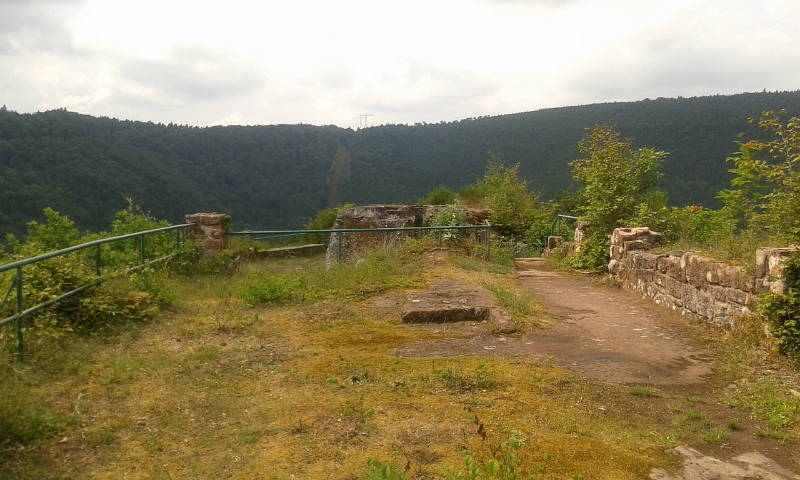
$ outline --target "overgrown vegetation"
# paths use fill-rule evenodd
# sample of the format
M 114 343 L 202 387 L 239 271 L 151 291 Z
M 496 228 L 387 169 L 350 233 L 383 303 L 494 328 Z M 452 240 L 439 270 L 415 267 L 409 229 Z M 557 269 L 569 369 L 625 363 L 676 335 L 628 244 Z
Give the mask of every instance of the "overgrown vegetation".
M 174 299 L 162 279 L 162 274 L 150 268 L 144 268 L 130 275 L 127 280 L 100 283 L 81 295 L 72 297 L 33 315 L 27 321 L 24 334 L 29 337 L 57 337 L 74 330 L 93 332 L 121 321 L 151 317 L 157 312 L 159 307 L 170 304 Z M 10 253 L 0 255 L 0 262 L 7 263 L 28 258 L 98 239 L 168 226 L 167 222 L 156 220 L 129 201 L 128 209 L 118 212 L 109 232 L 80 235 L 72 221 L 49 208 L 45 209 L 46 222 L 32 222 L 28 223 L 28 235 L 24 243 L 9 235 L 7 241 L 11 248 Z M 86 249 L 23 267 L 23 308 L 29 308 L 40 303 L 51 300 L 80 286 L 98 281 L 95 249 Z M 141 253 L 138 238 L 101 246 L 101 276 L 117 274 L 140 263 Z M 147 258 L 158 258 L 175 252 L 175 237 L 173 233 L 148 235 L 145 245 Z M 0 291 L 10 292 L 16 272 L 6 272 L 0 282 Z M 12 315 L 16 306 L 16 301 L 7 301 L 0 311 L 2 318 Z M 15 342 L 9 338 L 9 328 L 0 329 L 0 340 L 5 349 Z M 186 245 L 183 250 L 188 254 L 194 247 Z
M 400 249 L 374 249 L 360 262 L 325 271 L 322 258 L 272 260 L 242 265 L 239 272 L 163 278 L 164 284 L 174 295 L 174 308 L 148 323 L 130 322 L 89 335 L 66 334 L 21 365 L 8 356 L 0 368 L 5 395 L 0 398 L 0 409 L 14 414 L 3 418 L 5 454 L 0 470 L 8 478 L 80 477 L 91 471 L 102 477 L 200 478 L 210 476 L 325 478 L 331 471 L 344 478 L 446 479 L 533 478 L 644 478 L 651 468 L 669 464 L 662 451 L 679 443 L 722 442 L 731 414 L 726 406 L 723 420 L 702 411 L 711 424 L 687 418 L 684 425 L 661 421 L 669 402 L 681 402 L 682 415 L 699 409 L 668 388 L 634 390 L 578 377 L 545 362 L 516 357 L 407 358 L 396 352 L 418 342 L 456 341 L 462 335 L 456 330 L 401 326 L 396 312 L 379 306 L 432 278 L 460 276 L 489 284 L 512 309 L 538 316 L 541 308 L 515 288 L 515 278 L 480 259 L 454 254 L 453 259 L 471 270 L 455 270 L 446 254 L 440 262 L 431 262 L 435 240 L 410 240 Z M 760 419 L 746 423 L 744 436 L 755 432 L 752 422 L 766 435 L 793 437 L 792 426 L 773 431 Z
M 784 284 L 784 293 L 778 293 L 768 292 L 759 299 L 759 312 L 771 318 L 771 332 L 780 349 L 785 353 L 800 360 L 800 255 L 795 254 L 785 262 L 782 277 Z

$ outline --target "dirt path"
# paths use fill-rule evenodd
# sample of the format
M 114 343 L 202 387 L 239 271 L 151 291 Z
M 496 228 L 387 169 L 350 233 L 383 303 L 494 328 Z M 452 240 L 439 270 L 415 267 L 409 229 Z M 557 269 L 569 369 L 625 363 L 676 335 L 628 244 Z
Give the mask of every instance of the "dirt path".
M 676 316 L 645 300 L 622 290 L 610 290 L 596 286 L 591 281 L 567 277 L 545 270 L 542 260 L 518 261 L 520 284 L 532 291 L 550 314 L 563 318 L 562 322 L 550 329 L 531 332 L 516 338 L 488 334 L 483 326 L 465 325 L 446 327 L 461 330 L 470 338 L 453 338 L 410 345 L 397 352 L 400 356 L 415 357 L 489 356 L 497 357 L 526 356 L 551 361 L 564 368 L 584 376 L 608 382 L 662 385 L 686 385 L 702 383 L 705 376 L 711 373 L 710 364 L 704 360 L 704 354 L 692 347 L 676 330 L 677 320 Z
M 561 317 L 565 320 L 551 329 L 525 335 L 521 341 L 539 355 L 550 355 L 561 367 L 588 377 L 616 383 L 639 383 L 661 385 L 669 385 L 701 383 L 711 369 L 702 352 L 691 346 L 675 328 L 673 320 L 664 317 L 675 316 L 648 301 L 622 290 L 609 291 L 590 282 L 567 277 L 545 270 L 542 260 L 519 261 L 521 285 L 535 293 L 549 313 Z

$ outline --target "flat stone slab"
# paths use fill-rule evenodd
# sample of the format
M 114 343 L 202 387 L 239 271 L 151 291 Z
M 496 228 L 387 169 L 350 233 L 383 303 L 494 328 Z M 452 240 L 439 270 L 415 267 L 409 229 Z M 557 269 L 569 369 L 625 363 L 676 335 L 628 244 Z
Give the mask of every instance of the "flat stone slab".
M 276 258 L 299 257 L 305 257 L 317 254 L 325 253 L 327 247 L 323 244 L 308 244 L 306 245 L 288 247 L 274 248 L 266 250 L 259 250 L 254 253 L 257 258 Z
M 504 311 L 496 306 L 490 294 L 481 287 L 458 279 L 438 279 L 428 283 L 427 289 L 422 291 L 408 293 L 402 313 L 402 323 L 432 323 L 475 322 L 490 321 L 499 329 L 500 333 L 515 333 L 515 328 L 512 320 Z
M 661 469 L 654 469 L 648 477 L 652 480 L 780 480 L 800 480 L 800 476 L 780 466 L 774 461 L 760 453 L 756 452 L 746 453 L 733 458 L 729 463 L 716 458 L 704 455 L 700 451 L 683 446 L 668 451 L 670 453 L 682 456 L 684 460 L 682 468 L 676 477 Z

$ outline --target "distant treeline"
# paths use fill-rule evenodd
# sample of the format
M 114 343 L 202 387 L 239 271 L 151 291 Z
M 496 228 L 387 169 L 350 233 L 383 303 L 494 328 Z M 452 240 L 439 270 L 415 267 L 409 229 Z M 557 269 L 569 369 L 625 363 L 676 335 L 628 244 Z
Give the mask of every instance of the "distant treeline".
M 157 217 L 180 223 L 186 213 L 212 211 L 231 214 L 235 228 L 299 228 L 320 209 L 344 203 L 412 203 L 440 184 L 456 190 L 481 178 L 491 151 L 510 164 L 521 163 L 520 176 L 547 200 L 572 185 L 568 162 L 580 156 L 575 145 L 588 127 L 613 121 L 623 136 L 633 138 L 635 147 L 646 146 L 669 152 L 662 169 L 664 175 L 659 188 L 668 192 L 670 204 L 716 206 L 715 193 L 728 186 L 730 178 L 725 158 L 737 150 L 735 142 L 741 132 L 749 139 L 762 135 L 757 126 L 746 121 L 766 110 L 787 109 L 791 115 L 800 116 L 800 91 L 691 98 L 662 99 L 568 107 L 435 124 L 387 125 L 358 130 L 300 125 L 201 128 L 100 118 L 59 110 L 27 115 L 0 109 L 0 235 L 23 233 L 26 222 L 41 219 L 43 209 L 48 206 L 71 218 L 81 230 L 102 230 L 130 198 Z

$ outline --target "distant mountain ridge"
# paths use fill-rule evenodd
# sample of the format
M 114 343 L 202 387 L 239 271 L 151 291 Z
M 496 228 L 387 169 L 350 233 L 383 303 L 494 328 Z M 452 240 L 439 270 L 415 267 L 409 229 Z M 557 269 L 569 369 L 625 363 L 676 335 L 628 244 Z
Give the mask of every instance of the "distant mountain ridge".
M 589 127 L 613 121 L 623 136 L 633 138 L 635 147 L 647 146 L 670 152 L 663 166 L 664 177 L 659 188 L 668 192 L 671 203 L 716 206 L 715 193 L 730 184 L 725 159 L 735 151 L 737 136 L 742 132 L 747 139 L 761 136 L 757 126 L 746 121 L 766 110 L 786 109 L 790 115 L 800 116 L 800 91 L 793 91 L 597 104 L 549 109 L 436 124 L 386 125 L 357 130 L 305 125 L 236 126 L 204 128 L 117 120 L 58 110 L 29 114 L 0 110 L 0 235 L 23 232 L 26 221 L 42 219 L 42 208 L 49 206 L 74 220 L 80 229 L 97 230 L 108 227 L 114 212 L 123 208 L 128 197 L 155 216 L 179 223 L 187 212 L 213 211 L 231 214 L 235 228 L 272 228 L 299 227 L 322 208 L 344 203 L 414 202 L 439 184 L 458 190 L 483 174 L 490 151 L 502 156 L 508 164 L 521 163 L 521 176 L 547 199 L 572 184 L 568 162 L 580 156 L 575 145 Z

